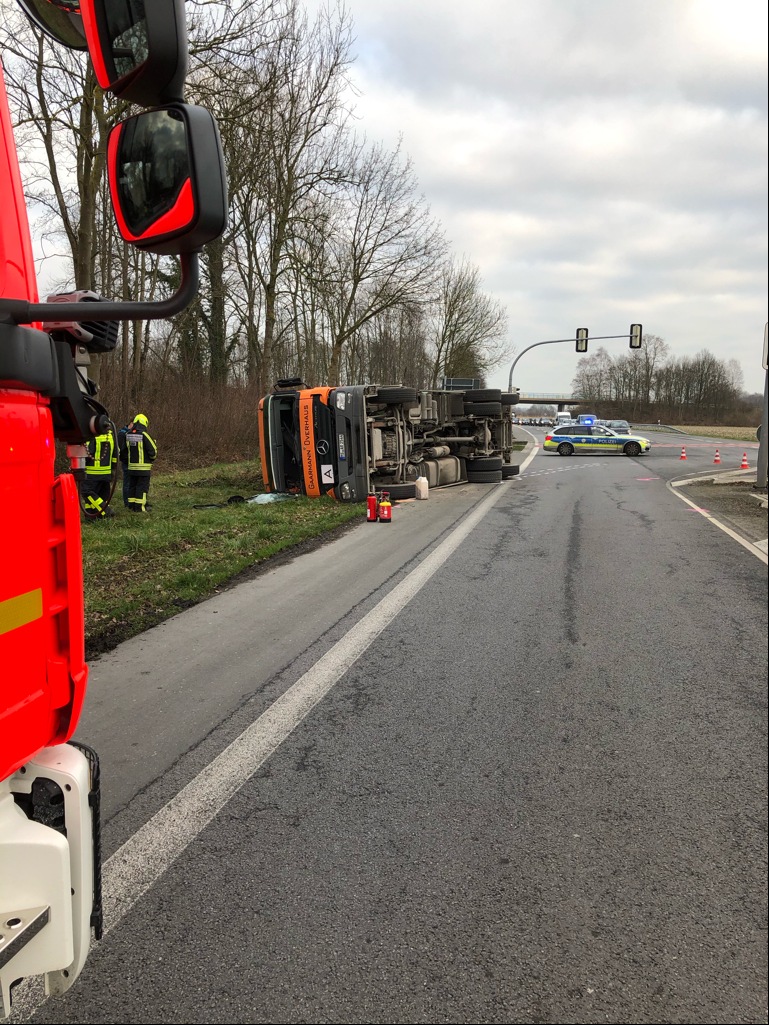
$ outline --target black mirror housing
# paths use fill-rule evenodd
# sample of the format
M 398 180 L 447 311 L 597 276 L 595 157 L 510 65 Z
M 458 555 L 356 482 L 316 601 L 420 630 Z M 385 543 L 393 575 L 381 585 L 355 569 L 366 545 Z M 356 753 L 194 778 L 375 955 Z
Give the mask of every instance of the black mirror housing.
M 171 104 L 141 113 L 118 124 L 111 132 L 108 143 L 108 165 L 110 188 L 117 225 L 124 240 L 141 249 L 161 255 L 195 252 L 223 233 L 227 222 L 228 202 L 225 171 L 220 137 L 214 117 L 205 108 L 183 104 Z
M 184 0 L 145 0 L 144 4 L 128 0 L 76 0 L 79 4 L 85 34 L 95 73 L 100 86 L 122 99 L 143 106 L 152 106 L 182 100 L 188 60 L 187 32 Z M 48 0 L 26 0 L 40 4 Z
M 87 42 L 80 7 L 79 0 L 61 0 L 57 3 L 52 3 L 48 0 L 17 0 L 31 22 L 52 40 L 70 49 L 87 50 Z

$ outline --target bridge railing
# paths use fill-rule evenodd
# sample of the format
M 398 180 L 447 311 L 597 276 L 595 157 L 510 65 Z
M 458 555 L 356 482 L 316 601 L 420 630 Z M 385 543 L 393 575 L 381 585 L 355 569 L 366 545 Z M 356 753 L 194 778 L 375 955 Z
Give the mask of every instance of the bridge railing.
M 538 393 L 540 392 L 533 392 L 521 389 L 520 394 L 520 401 L 524 402 L 530 399 L 535 399 L 557 401 L 571 402 L 578 403 L 586 400 L 567 394 L 561 394 L 550 392 Z

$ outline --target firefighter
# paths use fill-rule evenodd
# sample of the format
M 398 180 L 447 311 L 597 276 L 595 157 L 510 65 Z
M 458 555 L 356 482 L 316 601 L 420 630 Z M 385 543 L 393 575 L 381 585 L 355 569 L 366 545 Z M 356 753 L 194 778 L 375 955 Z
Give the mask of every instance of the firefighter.
M 117 454 L 113 432 L 109 431 L 93 438 L 87 445 L 84 477 L 81 489 L 85 518 L 94 519 L 114 516 L 114 512 L 109 505 L 112 489 L 112 482 L 116 468 Z
M 148 417 L 140 413 L 133 417 L 132 425 L 121 440 L 121 457 L 127 470 L 128 480 L 128 507 L 130 511 L 138 513 L 146 512 L 152 464 L 157 456 L 157 445 L 148 431 Z

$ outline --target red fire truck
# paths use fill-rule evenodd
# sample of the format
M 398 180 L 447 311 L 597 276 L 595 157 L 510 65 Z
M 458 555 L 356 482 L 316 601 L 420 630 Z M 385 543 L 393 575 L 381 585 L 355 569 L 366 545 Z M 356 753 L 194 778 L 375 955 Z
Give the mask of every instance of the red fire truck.
M 51 43 L 79 50 L 91 61 L 100 87 L 146 109 L 114 126 L 108 145 L 109 186 L 118 227 L 126 242 L 155 254 L 180 255 L 182 271 L 179 291 L 160 303 L 107 301 L 89 291 L 38 301 L 28 220 L 5 88 L 0 73 L 0 194 L 4 199 L 0 228 L 0 1011 L 10 1014 L 13 984 L 29 975 L 44 975 L 48 994 L 62 993 L 72 985 L 84 965 L 92 937 L 101 933 L 98 755 L 72 740 L 86 694 L 79 494 L 73 473 L 54 474 L 55 441 L 63 442 L 73 471 L 82 468 L 87 440 L 103 431 L 110 418 L 90 385 L 75 369 L 75 347 L 106 353 L 116 345 L 118 321 L 167 318 L 184 309 L 197 294 L 199 248 L 223 233 L 227 214 L 226 182 L 217 125 L 208 110 L 184 103 L 187 52 L 184 0 L 129 5 L 122 0 L 19 0 L 26 14 Z

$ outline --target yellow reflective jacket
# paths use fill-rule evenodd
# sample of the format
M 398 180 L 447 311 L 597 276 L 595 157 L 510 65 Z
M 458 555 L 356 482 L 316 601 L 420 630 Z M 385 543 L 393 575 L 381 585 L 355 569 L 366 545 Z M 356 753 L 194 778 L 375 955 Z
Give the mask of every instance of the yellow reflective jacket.
M 86 474 L 94 476 L 110 476 L 117 461 L 117 455 L 113 433 L 109 432 L 97 436 L 88 443 L 85 465 Z

